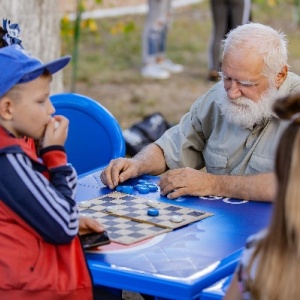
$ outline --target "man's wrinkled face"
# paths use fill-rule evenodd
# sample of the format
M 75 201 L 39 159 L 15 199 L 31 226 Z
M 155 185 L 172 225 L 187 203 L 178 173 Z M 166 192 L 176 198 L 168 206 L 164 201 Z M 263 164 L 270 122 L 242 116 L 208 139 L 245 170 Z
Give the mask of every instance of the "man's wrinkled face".
M 222 69 L 222 78 L 224 85 L 224 101 L 222 104 L 222 111 L 229 121 L 245 128 L 250 128 L 271 116 L 273 103 L 274 103 L 277 91 L 275 84 L 270 84 L 271 80 L 266 77 L 263 73 L 264 63 L 260 58 L 250 53 L 238 52 L 233 54 L 229 52 L 224 57 Z

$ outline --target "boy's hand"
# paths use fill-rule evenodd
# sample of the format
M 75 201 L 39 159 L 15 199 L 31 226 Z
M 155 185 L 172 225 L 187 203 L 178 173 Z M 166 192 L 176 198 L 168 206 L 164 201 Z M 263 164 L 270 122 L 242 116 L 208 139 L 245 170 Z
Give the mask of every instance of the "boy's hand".
M 80 215 L 79 218 L 79 233 L 80 235 L 92 232 L 103 232 L 105 229 L 98 221 L 92 218 L 82 215 Z
M 42 146 L 43 148 L 48 146 L 59 145 L 63 146 L 65 143 L 67 136 L 68 130 L 69 120 L 63 116 L 59 116 L 57 115 L 50 119 L 50 120 L 46 128 L 43 140 L 43 144 Z

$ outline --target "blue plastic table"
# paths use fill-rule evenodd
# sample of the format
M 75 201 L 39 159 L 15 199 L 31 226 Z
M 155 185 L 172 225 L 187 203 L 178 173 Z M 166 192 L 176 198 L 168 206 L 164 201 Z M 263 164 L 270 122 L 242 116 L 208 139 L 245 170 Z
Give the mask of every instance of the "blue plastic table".
M 207 288 L 204 289 L 201 294 L 200 297 L 201 300 L 222 300 L 226 293 L 231 281 L 233 277 L 233 274 L 226 277 L 215 283 Z
M 95 284 L 153 295 L 158 299 L 183 300 L 198 299 L 203 289 L 233 273 L 246 240 L 248 236 L 265 227 L 269 221 L 272 205 L 267 203 L 217 197 L 181 197 L 176 200 L 169 200 L 165 197 L 161 197 L 159 191 L 140 196 L 213 213 L 214 215 L 198 222 L 185 226 L 171 232 L 132 245 L 126 246 L 114 243 L 102 247 L 97 251 L 86 254 Z M 104 186 L 99 177 L 101 171 L 80 176 L 76 200 L 81 201 L 94 198 L 112 191 Z M 158 182 L 158 177 L 152 176 L 142 176 L 142 178 L 154 183 Z M 138 180 L 129 180 L 126 184 L 136 184 Z

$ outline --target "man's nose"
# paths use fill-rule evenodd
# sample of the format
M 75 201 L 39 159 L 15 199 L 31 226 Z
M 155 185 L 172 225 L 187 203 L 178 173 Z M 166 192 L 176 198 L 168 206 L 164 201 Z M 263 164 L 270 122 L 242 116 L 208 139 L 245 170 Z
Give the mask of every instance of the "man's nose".
M 231 99 L 235 99 L 241 97 L 241 92 L 239 86 L 239 85 L 235 80 L 231 80 L 226 90 L 227 94 L 227 97 Z

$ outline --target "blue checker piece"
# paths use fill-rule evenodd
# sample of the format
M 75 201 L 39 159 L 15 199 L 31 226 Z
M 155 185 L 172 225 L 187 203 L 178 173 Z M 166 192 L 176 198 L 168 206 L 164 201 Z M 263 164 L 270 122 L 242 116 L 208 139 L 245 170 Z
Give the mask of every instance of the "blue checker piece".
M 155 208 L 150 208 L 149 210 L 148 208 L 147 214 L 150 216 L 158 216 L 159 214 L 159 210 Z
M 121 185 L 120 185 L 116 187 L 116 191 L 127 194 L 133 194 L 134 189 L 133 186 Z
M 148 183 L 148 181 L 143 179 L 139 179 L 138 182 L 138 184 L 140 184 L 144 185 Z
M 150 190 L 146 185 L 140 185 L 142 184 L 138 185 L 136 189 L 137 189 L 139 193 L 143 194 L 147 194 L 151 191 Z
M 158 188 L 156 184 L 152 184 L 151 183 L 147 184 L 148 189 L 149 187 L 150 192 L 155 192 L 159 189 Z
M 137 184 L 134 187 L 139 193 L 144 194 L 148 194 L 150 192 L 156 192 L 158 190 L 158 186 L 154 183 L 147 181 L 148 180 L 139 179 Z

